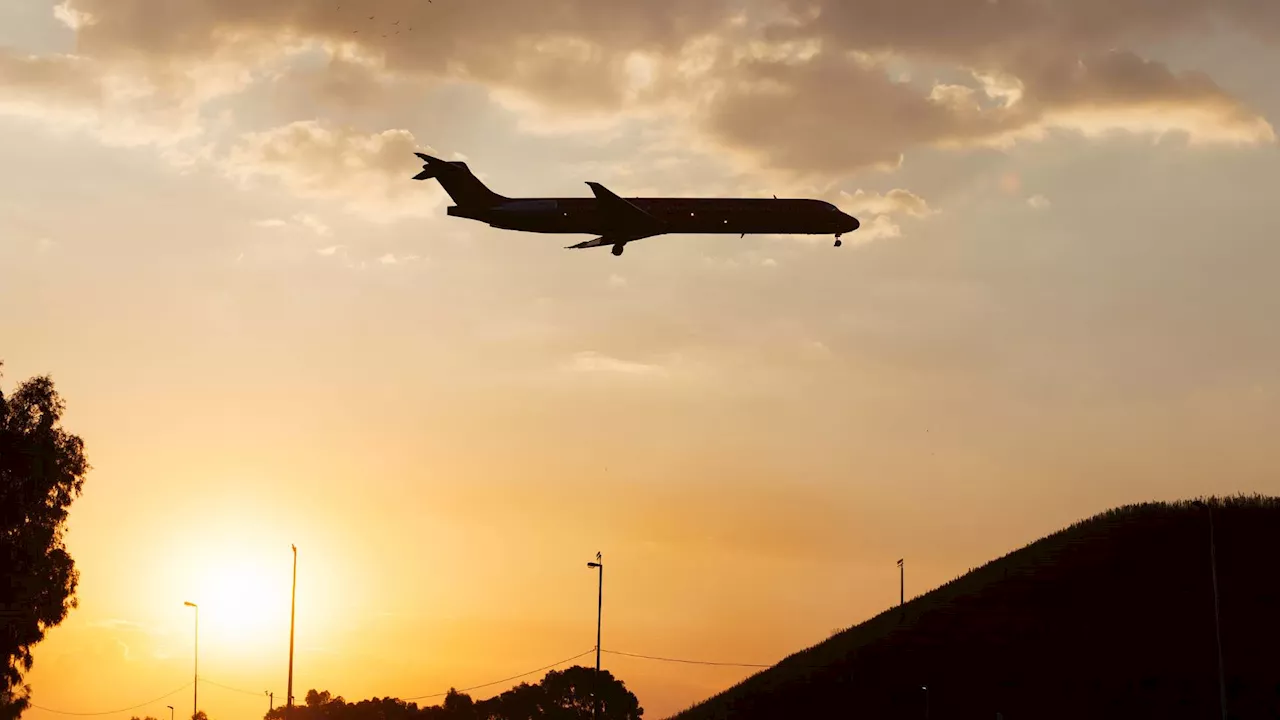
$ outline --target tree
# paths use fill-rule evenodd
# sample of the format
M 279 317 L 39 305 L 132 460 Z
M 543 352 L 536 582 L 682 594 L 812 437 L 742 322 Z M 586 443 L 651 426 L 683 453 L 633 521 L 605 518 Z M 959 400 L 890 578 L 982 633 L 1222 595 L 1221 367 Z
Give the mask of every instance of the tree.
M 47 630 L 59 624 L 76 605 L 75 593 L 79 575 L 62 541 L 69 504 L 80 494 L 88 468 L 81 439 L 61 429 L 60 422 L 65 405 L 48 376 L 38 376 L 21 383 L 7 399 L 0 390 L 0 569 L 0 645 L 5 661 L 0 671 L 0 720 L 15 720 L 29 705 L 30 687 L 21 681 L 33 665 L 32 647 L 43 639 Z
M 538 685 L 522 684 L 503 693 L 497 697 L 479 704 L 493 720 L 589 720 L 593 717 L 594 693 L 599 693 L 601 720 L 640 720 L 643 714 L 637 698 L 623 683 L 607 671 L 601 671 L 598 678 L 594 668 L 574 666 L 561 671 L 551 670 Z

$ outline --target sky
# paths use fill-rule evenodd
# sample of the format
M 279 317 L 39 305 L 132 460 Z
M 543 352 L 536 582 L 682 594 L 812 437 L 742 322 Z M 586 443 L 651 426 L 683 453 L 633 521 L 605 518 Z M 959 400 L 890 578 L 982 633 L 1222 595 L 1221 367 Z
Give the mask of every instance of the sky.
M 1082 518 L 1128 502 L 1280 490 L 1280 344 L 1277 218 L 1280 6 L 1270 0 L 648 0 L 325 0 L 0 0 L 0 348 L 5 386 L 48 372 L 68 403 L 64 426 L 83 437 L 92 470 L 70 516 L 67 543 L 80 571 L 79 607 L 35 649 L 31 719 L 140 707 L 106 718 L 190 712 L 193 659 L 194 602 L 200 605 L 199 704 L 215 720 L 252 718 L 285 698 L 293 543 L 298 547 L 294 694 L 416 697 L 503 679 L 594 648 L 597 577 L 584 563 L 604 555 L 603 650 L 718 662 L 769 664 L 897 603 L 899 557 L 910 597 Z M 820 197 L 863 221 L 838 250 L 830 237 L 661 236 L 634 243 L 624 256 L 562 247 L 586 238 L 510 233 L 444 214 L 448 200 L 433 182 L 414 182 L 417 150 L 464 161 L 498 193 L 589 197 L 588 180 L 624 195 Z M 750 669 L 677 664 L 605 653 L 602 663 L 637 693 L 648 717 L 662 718 L 748 676 Z

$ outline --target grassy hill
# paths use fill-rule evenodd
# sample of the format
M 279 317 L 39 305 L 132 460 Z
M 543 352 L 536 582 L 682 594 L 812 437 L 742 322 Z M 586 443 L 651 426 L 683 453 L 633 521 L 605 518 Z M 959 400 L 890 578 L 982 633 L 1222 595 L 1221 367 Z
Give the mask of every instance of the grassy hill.
M 1075 524 L 972 571 L 920 597 L 840 633 L 675 716 L 673 720 L 855 718 L 925 718 L 927 697 L 929 718 L 992 720 L 999 711 L 1005 720 L 1071 718 L 1219 718 L 1217 650 L 1210 565 L 1208 512 L 1187 502 L 1143 504 L 1118 508 Z M 1213 513 L 1228 709 L 1230 718 L 1280 718 L 1280 497 L 1207 499 Z

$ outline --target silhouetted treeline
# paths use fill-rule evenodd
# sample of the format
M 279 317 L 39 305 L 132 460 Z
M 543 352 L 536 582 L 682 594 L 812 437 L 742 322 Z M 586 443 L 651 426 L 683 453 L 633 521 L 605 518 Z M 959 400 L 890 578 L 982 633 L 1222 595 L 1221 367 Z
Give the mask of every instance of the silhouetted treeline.
M 1182 502 L 1125 506 L 1081 522 L 979 568 L 923 596 L 847 630 L 675 716 L 675 720 L 759 720 L 779 718 L 925 718 L 932 718 L 992 720 L 999 712 L 1005 720 L 1076 718 L 1219 718 L 1218 659 L 1210 559 L 1210 514 L 1206 508 Z M 1280 498 L 1254 496 L 1205 501 L 1212 510 L 1228 710 L 1231 718 L 1280 718 Z
M 305 697 L 305 703 L 290 710 L 279 706 L 265 715 L 265 720 L 588 720 L 592 718 L 596 673 L 594 668 L 576 666 L 560 671 L 550 671 L 538 684 L 523 683 L 495 697 L 477 701 L 466 694 L 451 689 L 440 705 L 421 707 L 416 703 L 387 697 L 350 703 L 325 691 L 310 690 Z M 644 715 L 637 698 L 623 683 L 606 670 L 599 673 L 600 720 L 639 720 Z

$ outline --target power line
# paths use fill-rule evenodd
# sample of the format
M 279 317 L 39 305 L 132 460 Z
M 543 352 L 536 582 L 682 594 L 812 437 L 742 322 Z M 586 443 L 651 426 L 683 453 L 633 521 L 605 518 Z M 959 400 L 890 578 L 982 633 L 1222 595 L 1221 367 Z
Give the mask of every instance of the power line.
M 774 665 L 762 664 L 755 664 L 705 661 L 659 657 L 619 651 L 607 650 L 603 650 L 604 653 L 651 660 L 687 664 L 711 666 L 739 667 L 756 668 L 769 668 Z
M 79 716 L 98 716 L 126 712 L 133 710 L 158 702 L 186 689 L 193 684 L 189 682 L 178 688 L 152 700 L 128 707 L 116 710 L 96 712 L 71 712 L 61 711 L 43 707 L 32 703 L 30 707 L 48 712 L 62 715 Z
M 223 689 L 248 695 L 252 695 L 258 697 L 263 697 L 267 694 L 264 692 L 258 692 L 245 690 L 218 683 L 202 676 L 201 681 Z
M 522 673 L 507 678 L 465 688 L 457 689 L 457 692 L 465 692 L 507 682 L 550 669 L 559 666 L 595 652 L 594 647 L 586 651 L 544 667 Z M 403 700 L 416 700 L 443 696 L 447 695 L 449 691 L 435 693 L 422 695 L 413 697 L 401 698 Z
M 611 650 L 600 650 L 604 653 L 655 661 L 707 666 L 754 668 L 769 668 L 773 665 L 707 661 L 665 657 Z M 501 679 L 463 688 L 457 688 L 456 692 L 467 692 L 508 682 L 563 665 L 595 652 L 595 647 L 581 653 L 548 665 Z M 188 682 L 182 686 L 152 700 L 122 709 L 97 712 L 66 712 L 31 704 L 32 708 L 61 715 L 78 716 L 99 716 L 127 712 L 158 702 L 190 687 L 192 683 Z M 227 685 L 202 677 L 201 681 L 229 691 L 255 696 L 259 696 L 258 692 L 241 689 Z M 405 701 L 426 699 L 446 696 L 450 691 L 400 698 Z

